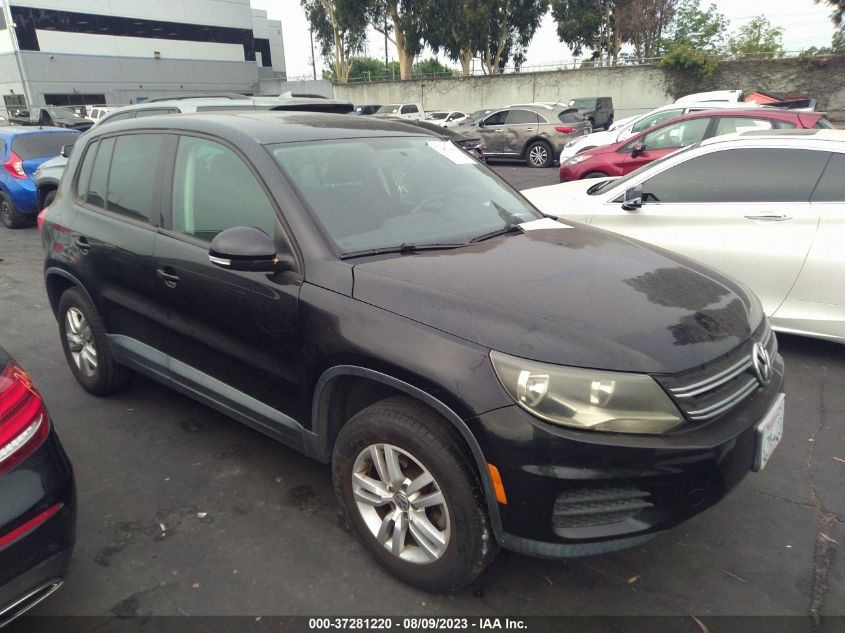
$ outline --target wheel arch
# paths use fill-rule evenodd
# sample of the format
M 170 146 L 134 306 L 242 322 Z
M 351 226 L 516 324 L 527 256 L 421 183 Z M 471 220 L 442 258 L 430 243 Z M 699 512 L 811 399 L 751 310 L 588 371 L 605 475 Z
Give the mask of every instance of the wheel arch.
M 318 380 L 312 399 L 312 412 L 311 429 L 317 445 L 314 449 L 315 457 L 326 463 L 330 462 L 335 439 L 343 425 L 360 410 L 390 395 L 406 395 L 422 403 L 448 421 L 458 432 L 472 456 L 476 472 L 482 484 L 492 529 L 498 541 L 502 540 L 503 530 L 495 493 L 485 458 L 475 437 L 463 419 L 449 406 L 430 394 L 402 380 L 372 369 L 351 365 L 339 365 L 326 370 Z
M 56 191 L 60 182 L 52 180 L 47 180 L 38 184 L 36 192 L 37 201 L 37 205 L 39 209 L 43 208 L 44 202 L 48 193 L 52 191 Z
M 555 155 L 555 159 L 557 153 L 554 146 L 551 141 L 547 138 L 541 135 L 535 135 L 527 140 L 524 144 L 522 148 L 521 158 L 525 159 L 527 156 L 527 152 L 530 145 L 537 141 L 540 141 L 546 144 L 553 155 Z
M 78 289 L 83 292 L 92 304 L 96 305 L 93 299 L 79 279 L 71 273 L 59 267 L 48 267 L 45 272 L 45 284 L 51 308 L 55 316 L 58 317 L 58 310 L 59 302 L 63 293 L 68 289 L 73 287 Z

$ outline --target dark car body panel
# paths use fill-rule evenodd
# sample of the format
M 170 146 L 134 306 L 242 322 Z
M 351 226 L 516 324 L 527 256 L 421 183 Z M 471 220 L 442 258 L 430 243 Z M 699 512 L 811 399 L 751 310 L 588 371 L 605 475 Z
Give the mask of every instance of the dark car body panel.
M 613 479 L 630 456 L 640 477 L 649 459 L 677 453 L 703 464 L 711 476 L 713 453 L 750 429 L 752 415 L 725 416 L 707 425 L 712 434 L 686 440 L 569 430 L 539 421 L 518 408 L 500 383 L 489 357 L 491 349 L 556 364 L 668 375 L 704 365 L 750 343 L 752 300 L 741 287 L 711 270 L 660 249 L 580 225 L 508 235 L 449 250 L 342 258 L 320 229 L 305 200 L 283 174 L 264 145 L 390 135 L 419 136 L 430 132 L 380 118 L 296 113 L 210 113 L 119 122 L 85 134 L 70 157 L 67 174 L 75 174 L 87 144 L 107 136 L 140 131 L 164 131 L 174 140 L 159 157 L 161 188 L 152 224 L 144 225 L 90 208 L 73 197 L 74 178 L 63 178 L 58 199 L 46 214 L 42 238 L 48 294 L 55 312 L 62 289 L 76 285 L 89 295 L 101 314 L 117 359 L 319 460 L 330 461 L 333 441 L 347 417 L 334 408 L 340 386 L 361 378 L 355 391 L 341 394 L 351 408 L 400 392 L 422 401 L 443 416 L 467 442 L 482 483 L 496 539 L 508 547 L 554 556 L 571 555 L 578 543 L 612 548 L 665 528 L 687 516 L 681 509 L 627 535 L 613 535 L 614 546 L 603 536 L 566 538 L 530 523 L 550 510 L 538 507 L 520 520 L 511 508 L 497 503 L 487 465 L 490 461 L 506 471 L 514 509 L 561 491 L 561 476 L 533 478 L 528 471 L 546 466 L 565 469 L 570 456 L 579 471 L 589 458 L 609 465 L 605 477 Z M 171 230 L 170 189 L 173 180 L 176 138 L 180 133 L 208 138 L 232 148 L 247 163 L 277 210 L 276 243 L 285 268 L 274 273 L 225 270 L 208 262 L 208 246 Z M 736 473 L 748 471 L 745 439 L 736 453 Z M 174 288 L 164 285 L 155 271 L 168 270 L 180 280 Z M 771 401 L 769 390 L 759 390 L 760 408 Z M 538 481 L 549 489 L 530 491 Z

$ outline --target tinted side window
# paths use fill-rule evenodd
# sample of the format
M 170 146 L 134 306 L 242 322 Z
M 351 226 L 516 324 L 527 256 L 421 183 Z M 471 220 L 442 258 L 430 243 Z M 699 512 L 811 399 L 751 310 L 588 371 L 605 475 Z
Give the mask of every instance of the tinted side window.
M 558 116 L 559 121 L 563 123 L 580 123 L 583 119 L 578 113 L 568 112 L 561 112 Z
M 828 152 L 796 149 L 757 148 L 753 149 L 735 149 L 717 152 L 692 159 L 669 169 L 644 182 L 644 202 L 691 202 L 807 202 L 829 157 Z
M 695 119 L 690 119 L 667 125 L 653 132 L 646 134 L 642 140 L 646 149 L 655 150 L 684 147 L 697 143 L 702 140 L 711 120 L 708 116 Z
M 157 173 L 165 136 L 161 134 L 133 134 L 118 137 L 113 153 L 108 183 L 107 210 L 139 220 L 150 221 L 159 184 L 157 177 Z
M 509 112 L 507 111 L 501 111 L 493 114 L 486 118 L 482 123 L 486 126 L 492 126 L 503 125 L 507 120 Z
M 99 146 L 94 163 L 88 187 L 84 197 L 85 202 L 96 207 L 101 208 L 105 207 L 106 188 L 110 163 L 112 152 L 115 142 L 114 138 L 109 138 L 104 140 L 100 141 Z
M 750 117 L 718 117 L 716 130 L 714 135 L 718 136 L 731 133 L 754 130 L 769 130 L 775 127 L 774 122 L 770 120 Z
M 509 125 L 529 124 L 536 124 L 538 121 L 538 116 L 536 113 L 525 110 L 512 110 L 508 122 Z
M 812 197 L 812 202 L 845 202 L 845 154 L 838 153 L 834 153 L 831 158 L 820 181 L 816 187 Z
M 84 199 L 85 195 L 88 190 L 95 159 L 99 142 L 94 142 L 87 147 L 86 151 L 79 170 L 79 174 L 76 185 L 76 193 L 77 197 Z
M 402 107 L 402 113 L 416 113 L 419 111 L 418 110 L 417 106 L 413 104 L 410 104 Z
M 183 136 L 179 141 L 174 178 L 172 205 L 172 228 L 176 231 L 209 242 L 220 232 L 226 229 L 239 226 L 253 226 L 274 237 L 276 218 L 275 210 L 260 184 L 244 162 L 230 149 L 218 143 L 205 139 Z M 231 183 L 238 183 L 236 188 Z

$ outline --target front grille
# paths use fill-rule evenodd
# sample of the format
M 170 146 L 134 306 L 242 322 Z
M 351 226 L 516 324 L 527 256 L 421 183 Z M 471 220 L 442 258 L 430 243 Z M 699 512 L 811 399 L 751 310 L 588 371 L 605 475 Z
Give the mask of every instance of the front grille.
M 743 401 L 761 386 L 753 368 L 752 351 L 755 340 L 749 340 L 738 352 L 715 366 L 673 377 L 669 380 L 660 380 L 678 406 L 688 419 L 698 422 L 711 420 L 729 411 Z M 777 352 L 777 339 L 766 322 L 764 328 L 758 338 L 763 344 L 773 362 Z
M 553 511 L 553 527 L 558 528 L 576 528 L 600 525 L 622 521 L 634 516 L 643 509 L 651 508 L 654 504 L 648 501 L 650 494 L 635 487 L 611 487 L 575 489 L 562 492 L 556 499 Z

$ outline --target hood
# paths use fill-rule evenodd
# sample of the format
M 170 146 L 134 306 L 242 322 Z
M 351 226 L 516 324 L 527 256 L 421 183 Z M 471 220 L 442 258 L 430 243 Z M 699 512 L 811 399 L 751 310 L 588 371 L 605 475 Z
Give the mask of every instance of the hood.
M 586 193 L 589 188 L 607 179 L 581 179 L 547 186 L 528 189 L 521 192 L 535 207 L 544 213 L 566 219 L 581 222 L 587 222 L 588 217 L 592 215 L 592 197 Z
M 354 267 L 354 298 L 483 346 L 516 356 L 556 364 L 634 372 L 673 373 L 702 365 L 734 349 L 751 335 L 748 313 L 752 304 L 743 289 L 719 274 L 680 256 L 608 232 L 577 225 L 571 228 L 539 230 L 496 238 L 462 248 L 404 254 L 362 262 Z

